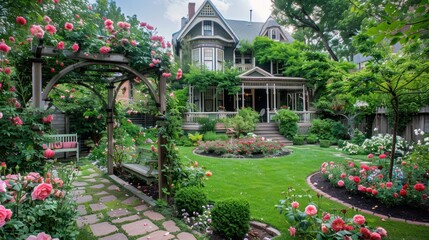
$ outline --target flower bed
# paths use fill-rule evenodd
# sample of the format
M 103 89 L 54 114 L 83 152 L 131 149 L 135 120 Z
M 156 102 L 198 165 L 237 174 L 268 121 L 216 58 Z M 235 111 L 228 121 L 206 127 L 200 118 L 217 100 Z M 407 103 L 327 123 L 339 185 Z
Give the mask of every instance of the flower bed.
M 289 154 L 289 151 L 286 149 L 284 144 L 279 142 L 266 140 L 265 138 L 242 138 L 238 139 L 234 139 L 222 141 L 212 141 L 200 142 L 196 150 L 196 153 L 212 155 L 224 157 L 260 157 L 277 156 Z
M 375 136 L 373 136 L 369 139 L 365 139 L 365 141 L 360 145 L 348 142 L 345 143 L 344 147 L 341 148 L 342 151 L 346 153 L 351 155 L 362 154 L 370 154 L 368 153 L 380 154 L 391 151 L 392 149 L 393 136 L 389 134 L 379 134 Z M 406 150 L 408 146 L 407 142 L 401 137 L 397 135 L 396 150 L 402 152 Z
M 348 162 L 341 163 L 326 162 L 321 165 L 321 172 L 324 178 L 331 182 L 331 184 L 340 188 L 345 188 L 349 191 L 366 195 L 367 197 L 377 199 L 388 206 L 403 205 L 412 205 L 415 207 L 427 207 L 429 204 L 427 197 L 429 193 L 427 185 L 428 181 L 426 170 L 421 166 L 404 161 L 399 165 L 395 165 L 392 179 L 388 181 L 387 174 L 387 169 L 381 165 L 370 165 L 363 164 L 356 166 L 354 162 Z

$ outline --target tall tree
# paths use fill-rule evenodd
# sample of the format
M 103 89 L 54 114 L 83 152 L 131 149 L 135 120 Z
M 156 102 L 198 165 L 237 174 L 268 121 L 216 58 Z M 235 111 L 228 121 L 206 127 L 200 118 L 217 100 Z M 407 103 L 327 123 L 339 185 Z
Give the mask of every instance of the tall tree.
M 301 32 L 300 36 L 307 38 L 309 43 L 317 48 L 323 47 L 335 62 L 344 57 L 350 60 L 354 53 L 350 38 L 355 35 L 360 27 L 361 22 L 364 16 L 359 12 L 350 12 L 352 4 L 348 1 L 340 0 L 309 0 L 305 1 L 299 0 L 272 0 L 274 10 L 273 12 L 280 23 L 294 27 Z

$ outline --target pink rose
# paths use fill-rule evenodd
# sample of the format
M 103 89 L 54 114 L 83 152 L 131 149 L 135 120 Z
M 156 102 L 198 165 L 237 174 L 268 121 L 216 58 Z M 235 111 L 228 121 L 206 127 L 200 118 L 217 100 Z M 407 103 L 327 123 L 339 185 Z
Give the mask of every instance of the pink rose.
M 10 220 L 12 216 L 12 211 L 10 209 L 6 209 L 3 205 L 0 205 L 0 227 L 3 227 L 4 226 L 6 222 Z
M 385 159 L 387 157 L 386 154 L 380 154 L 379 157 L 379 159 Z
M 297 208 L 299 207 L 299 203 L 295 201 L 294 200 L 291 204 L 292 208 L 298 209 Z
M 379 233 L 375 232 L 371 233 L 370 239 L 373 240 L 381 240 L 381 235 Z
M 305 209 L 305 213 L 310 216 L 316 215 L 317 214 L 317 210 L 316 206 L 312 205 L 308 205 Z
M 79 49 L 79 45 L 76 43 L 75 42 L 72 46 L 72 50 L 75 52 L 77 52 Z
M 52 239 L 52 237 L 44 232 L 39 233 L 37 236 L 31 235 L 25 240 L 55 240 L 58 238 Z
M 295 237 L 296 233 L 296 228 L 291 226 L 288 230 L 290 234 L 290 236 Z
M 101 47 L 99 51 L 101 54 L 105 54 L 109 53 L 111 49 L 109 48 L 111 47 L 104 46 L 102 47 Z
M 39 173 L 35 172 L 31 172 L 26 176 L 23 178 L 27 181 L 36 182 L 42 182 L 43 179 L 41 177 Z
M 47 198 L 51 193 L 52 189 L 52 185 L 51 184 L 43 183 L 35 187 L 31 195 L 32 196 L 32 200 L 43 200 Z
M 74 27 L 72 23 L 66 22 L 64 26 L 65 29 L 69 31 L 72 31 L 73 27 Z
M 323 233 L 327 233 L 329 230 L 326 225 L 322 225 L 321 229 Z
M 327 221 L 331 218 L 329 213 L 325 212 L 324 211 L 322 219 L 323 221 Z
M 2 193 L 6 192 L 7 188 L 7 186 L 6 182 L 5 182 L 2 180 L 0 180 L 0 193 Z
M 44 154 L 43 154 L 45 158 L 51 158 L 55 156 L 55 152 L 52 150 L 48 148 L 48 149 L 45 150 Z
M 346 179 L 346 174 L 345 173 L 341 173 L 340 178 L 344 179 L 345 177 Z
M 337 183 L 339 187 L 343 187 L 344 185 L 344 181 L 343 180 L 339 180 Z
M 353 217 L 353 222 L 358 225 L 363 225 L 365 222 L 365 217 L 361 215 L 358 214 Z
M 387 190 L 388 189 L 392 188 L 393 183 L 391 182 L 387 182 L 386 185 Z
M 387 232 L 384 228 L 380 227 L 377 227 L 375 231 L 376 232 L 382 237 L 387 237 Z

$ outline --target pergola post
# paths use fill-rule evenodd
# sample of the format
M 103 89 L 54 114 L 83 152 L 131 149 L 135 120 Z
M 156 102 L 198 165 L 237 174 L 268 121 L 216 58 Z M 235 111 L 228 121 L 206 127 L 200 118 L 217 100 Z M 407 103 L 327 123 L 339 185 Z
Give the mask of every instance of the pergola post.
M 36 108 L 43 108 L 42 101 L 42 62 L 43 62 L 41 57 L 42 55 L 43 43 L 43 39 L 39 39 L 39 41 L 38 45 L 36 49 L 35 56 L 32 61 L 32 95 L 33 107 Z
M 164 167 L 167 162 L 167 152 L 166 147 L 167 141 L 166 137 L 162 134 L 158 132 L 158 181 L 159 199 L 167 200 L 167 195 L 163 191 L 163 189 L 170 189 L 167 182 L 167 179 L 163 171 Z M 166 77 L 160 77 L 159 82 L 158 91 L 159 89 L 159 99 L 160 105 L 159 109 L 162 116 L 165 116 L 166 112 Z M 162 118 L 162 124 L 163 128 L 165 125 L 165 118 Z
M 107 110 L 106 108 L 107 114 L 107 126 L 108 144 L 107 165 L 108 173 L 109 175 L 113 175 L 113 161 L 114 147 L 113 138 L 114 118 L 114 114 L 113 110 L 114 102 L 114 91 L 115 87 L 113 83 L 111 81 L 107 87 L 108 91 L 108 97 Z

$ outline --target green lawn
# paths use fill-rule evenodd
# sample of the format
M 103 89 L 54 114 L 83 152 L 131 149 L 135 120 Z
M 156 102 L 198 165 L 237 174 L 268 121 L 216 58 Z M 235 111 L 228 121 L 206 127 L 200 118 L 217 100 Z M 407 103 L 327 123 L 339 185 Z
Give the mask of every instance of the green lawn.
M 216 201 L 231 198 L 241 198 L 245 199 L 250 203 L 252 218 L 259 221 L 265 222 L 273 226 L 282 231 L 283 235 L 282 239 L 286 239 L 288 225 L 285 219 L 274 206 L 282 197 L 281 193 L 285 191 L 290 187 L 295 188 L 297 194 L 309 192 L 315 197 L 315 194 L 306 183 L 306 177 L 319 169 L 320 165 L 325 161 L 333 161 L 344 160 L 345 156 L 341 156 L 341 152 L 333 148 L 323 149 L 318 146 L 300 146 L 298 147 L 289 147 L 294 151 L 291 155 L 278 158 L 256 159 L 232 159 L 214 158 L 198 156 L 192 153 L 193 148 L 189 147 L 180 148 L 180 153 L 183 158 L 188 158 L 194 161 L 198 161 L 200 165 L 205 167 L 213 172 L 213 176 L 206 182 L 206 189 L 209 199 Z M 389 235 L 389 239 L 428 239 L 429 233 L 429 227 L 418 226 L 397 222 L 387 220 L 383 223 L 380 218 L 368 215 L 364 215 L 371 226 L 381 226 L 385 227 Z M 344 206 L 329 200 L 323 199 L 321 204 L 323 209 L 330 211 L 334 209 L 344 209 Z M 365 160 L 365 156 L 352 156 L 353 159 L 360 159 Z M 301 202 L 301 207 L 305 206 L 308 202 Z

